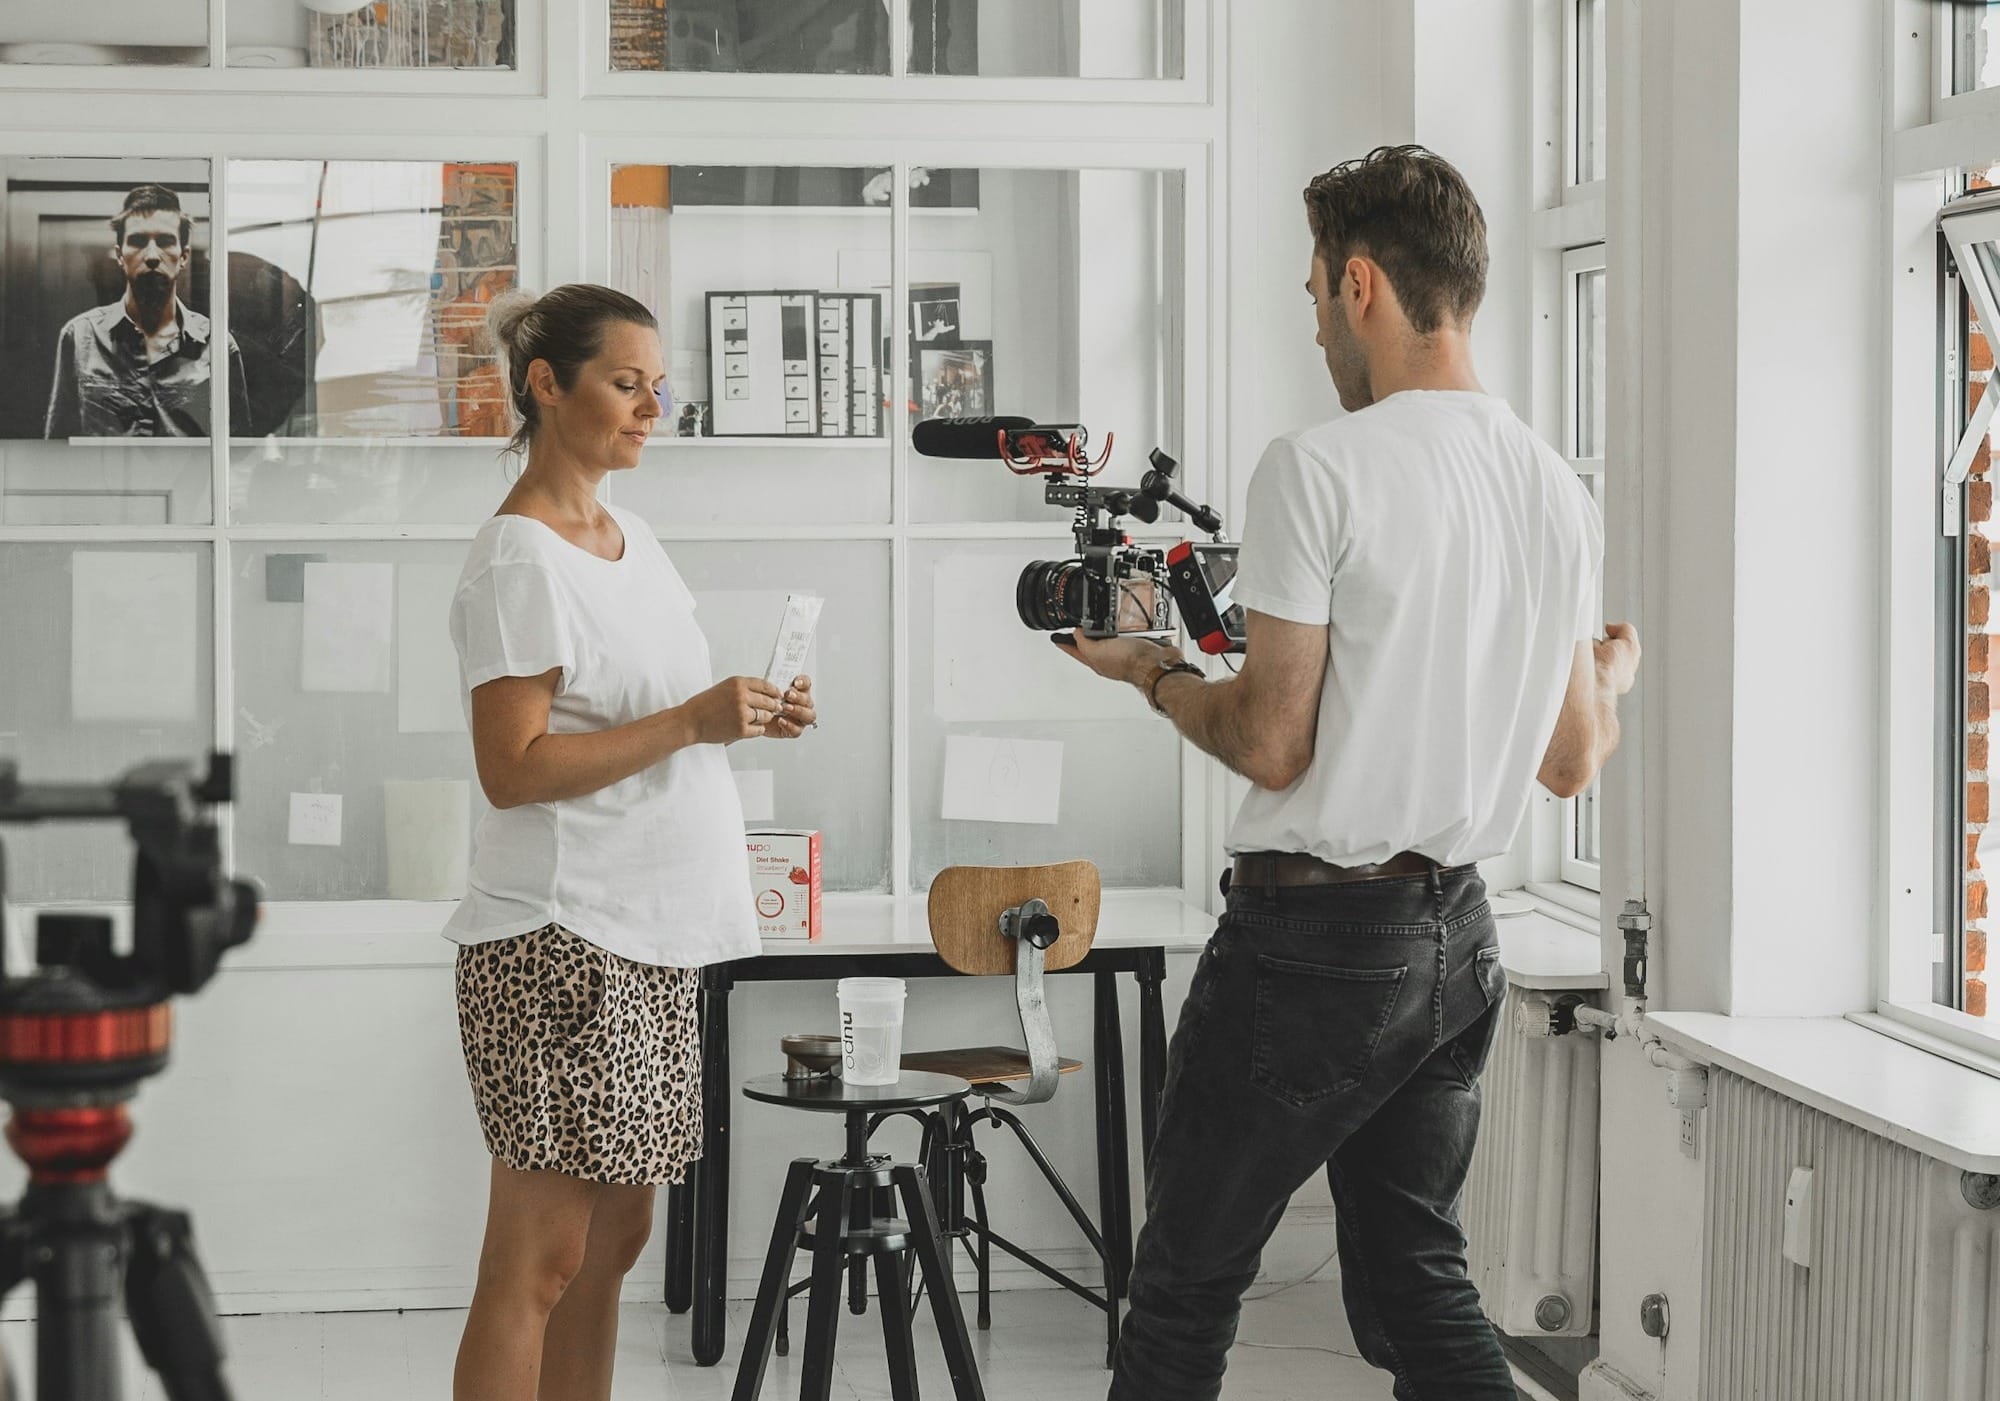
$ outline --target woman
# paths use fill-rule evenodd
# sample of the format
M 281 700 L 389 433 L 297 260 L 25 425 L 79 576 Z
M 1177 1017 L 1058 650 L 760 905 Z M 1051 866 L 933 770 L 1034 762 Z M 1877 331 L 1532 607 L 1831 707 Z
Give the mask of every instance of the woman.
M 785 689 L 745 676 L 714 683 L 690 594 L 643 520 L 596 499 L 606 474 L 635 467 L 661 411 L 662 351 L 654 318 L 639 302 L 608 288 L 569 284 L 539 298 L 516 292 L 496 301 L 489 318 L 506 356 L 511 402 L 522 423 L 509 446 L 527 456 L 519 481 L 475 540 L 451 609 L 480 783 L 494 809 L 479 825 L 467 896 L 445 930 L 458 943 L 457 998 L 467 1069 L 492 1165 L 488 1224 L 453 1387 L 457 1401 L 602 1401 L 610 1391 L 620 1283 L 649 1238 L 655 1185 L 679 1180 L 699 1150 L 701 1090 L 695 1007 L 699 965 L 757 953 L 740 804 L 722 746 L 749 737 L 797 738 L 816 719 L 808 677 Z

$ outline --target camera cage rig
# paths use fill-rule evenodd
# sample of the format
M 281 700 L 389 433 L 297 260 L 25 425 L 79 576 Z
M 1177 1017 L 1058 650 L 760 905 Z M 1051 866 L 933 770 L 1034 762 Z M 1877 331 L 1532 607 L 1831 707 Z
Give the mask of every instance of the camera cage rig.
M 1151 626 L 1133 630 L 1154 637 L 1171 632 L 1172 624 L 1165 601 L 1199 585 L 1200 574 L 1170 569 L 1168 552 L 1136 546 L 1120 525 L 1120 517 L 1131 516 L 1148 524 L 1158 521 L 1161 505 L 1173 506 L 1218 544 L 1224 541 L 1220 514 L 1181 495 L 1172 481 L 1179 464 L 1157 446 L 1149 454 L 1149 468 L 1136 489 L 1088 485 L 1109 463 L 1116 434 L 1106 434 L 1103 449 L 1092 456 L 1088 428 L 1076 423 L 994 428 L 997 455 L 1016 476 L 1045 476 L 1044 502 L 1073 512 L 1072 532 L 1083 572 L 1095 583 L 1081 609 L 1085 636 L 1117 635 L 1118 593 L 1141 576 L 1157 585 L 1151 604 Z M 1047 614 L 1032 605 L 1035 589 L 1053 587 L 1038 571 L 1060 568 L 1059 562 L 1035 561 L 1022 576 L 1016 606 L 1030 627 Z M 1219 611 L 1205 605 L 1197 615 L 1207 618 Z

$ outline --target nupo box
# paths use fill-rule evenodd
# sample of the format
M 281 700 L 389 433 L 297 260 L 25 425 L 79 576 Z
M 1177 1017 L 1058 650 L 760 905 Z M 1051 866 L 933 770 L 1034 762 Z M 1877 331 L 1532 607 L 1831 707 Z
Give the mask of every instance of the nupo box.
M 752 888 L 761 937 L 777 939 L 818 940 L 821 936 L 821 838 L 818 830 L 754 828 L 745 832 Z

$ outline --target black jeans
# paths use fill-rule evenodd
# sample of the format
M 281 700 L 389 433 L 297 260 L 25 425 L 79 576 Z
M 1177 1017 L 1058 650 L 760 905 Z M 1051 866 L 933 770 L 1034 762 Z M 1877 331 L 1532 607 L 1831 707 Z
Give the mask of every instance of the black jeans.
M 1478 1084 L 1504 1002 L 1495 925 L 1474 867 L 1334 887 L 1226 888 L 1227 910 L 1199 963 L 1170 1048 L 1165 1092 L 1111 1394 L 1113 1401 L 1217 1398 L 1245 1292 L 1292 1193 L 1323 1167 L 1331 1184 L 1346 1311 L 1364 1358 L 1394 1375 L 1398 1401 L 1516 1401 L 1516 1387 L 1468 1273 L 1457 1209 L 1481 1116 Z

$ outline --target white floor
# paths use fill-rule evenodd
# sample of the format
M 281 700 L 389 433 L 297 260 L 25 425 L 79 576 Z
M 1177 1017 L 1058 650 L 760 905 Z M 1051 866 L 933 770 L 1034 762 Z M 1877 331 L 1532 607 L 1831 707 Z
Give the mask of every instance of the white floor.
M 229 1375 L 236 1401 L 446 1401 L 463 1312 L 456 1309 L 399 1313 L 261 1315 L 228 1318 Z M 1386 1401 L 1391 1395 L 1388 1377 L 1360 1361 L 1342 1315 L 1337 1284 L 1314 1282 L 1248 1305 L 1223 1392 L 1232 1401 Z M 1098 1401 L 1106 1394 L 1101 1313 L 1063 1292 L 1039 1290 L 995 1294 L 992 1330 L 973 1336 L 987 1396 L 1000 1401 Z M 657 1305 L 625 1306 L 614 1395 L 617 1401 L 710 1401 L 730 1396 L 735 1356 L 712 1369 L 695 1366 L 688 1347 L 688 1320 Z M 846 1401 L 876 1401 L 889 1395 L 879 1323 L 873 1312 L 861 1319 L 842 1313 L 833 1395 Z M 13 1369 L 17 1396 L 33 1396 L 32 1325 L 0 1324 L 0 1346 Z M 804 1306 L 794 1303 L 792 1356 L 772 1359 L 762 1395 L 773 1399 L 796 1396 Z M 927 1310 L 916 1339 L 926 1398 L 951 1396 Z M 127 1401 L 165 1401 L 159 1381 L 143 1369 L 127 1338 Z M 747 1302 L 729 1308 L 730 1341 L 738 1343 L 749 1311 Z

